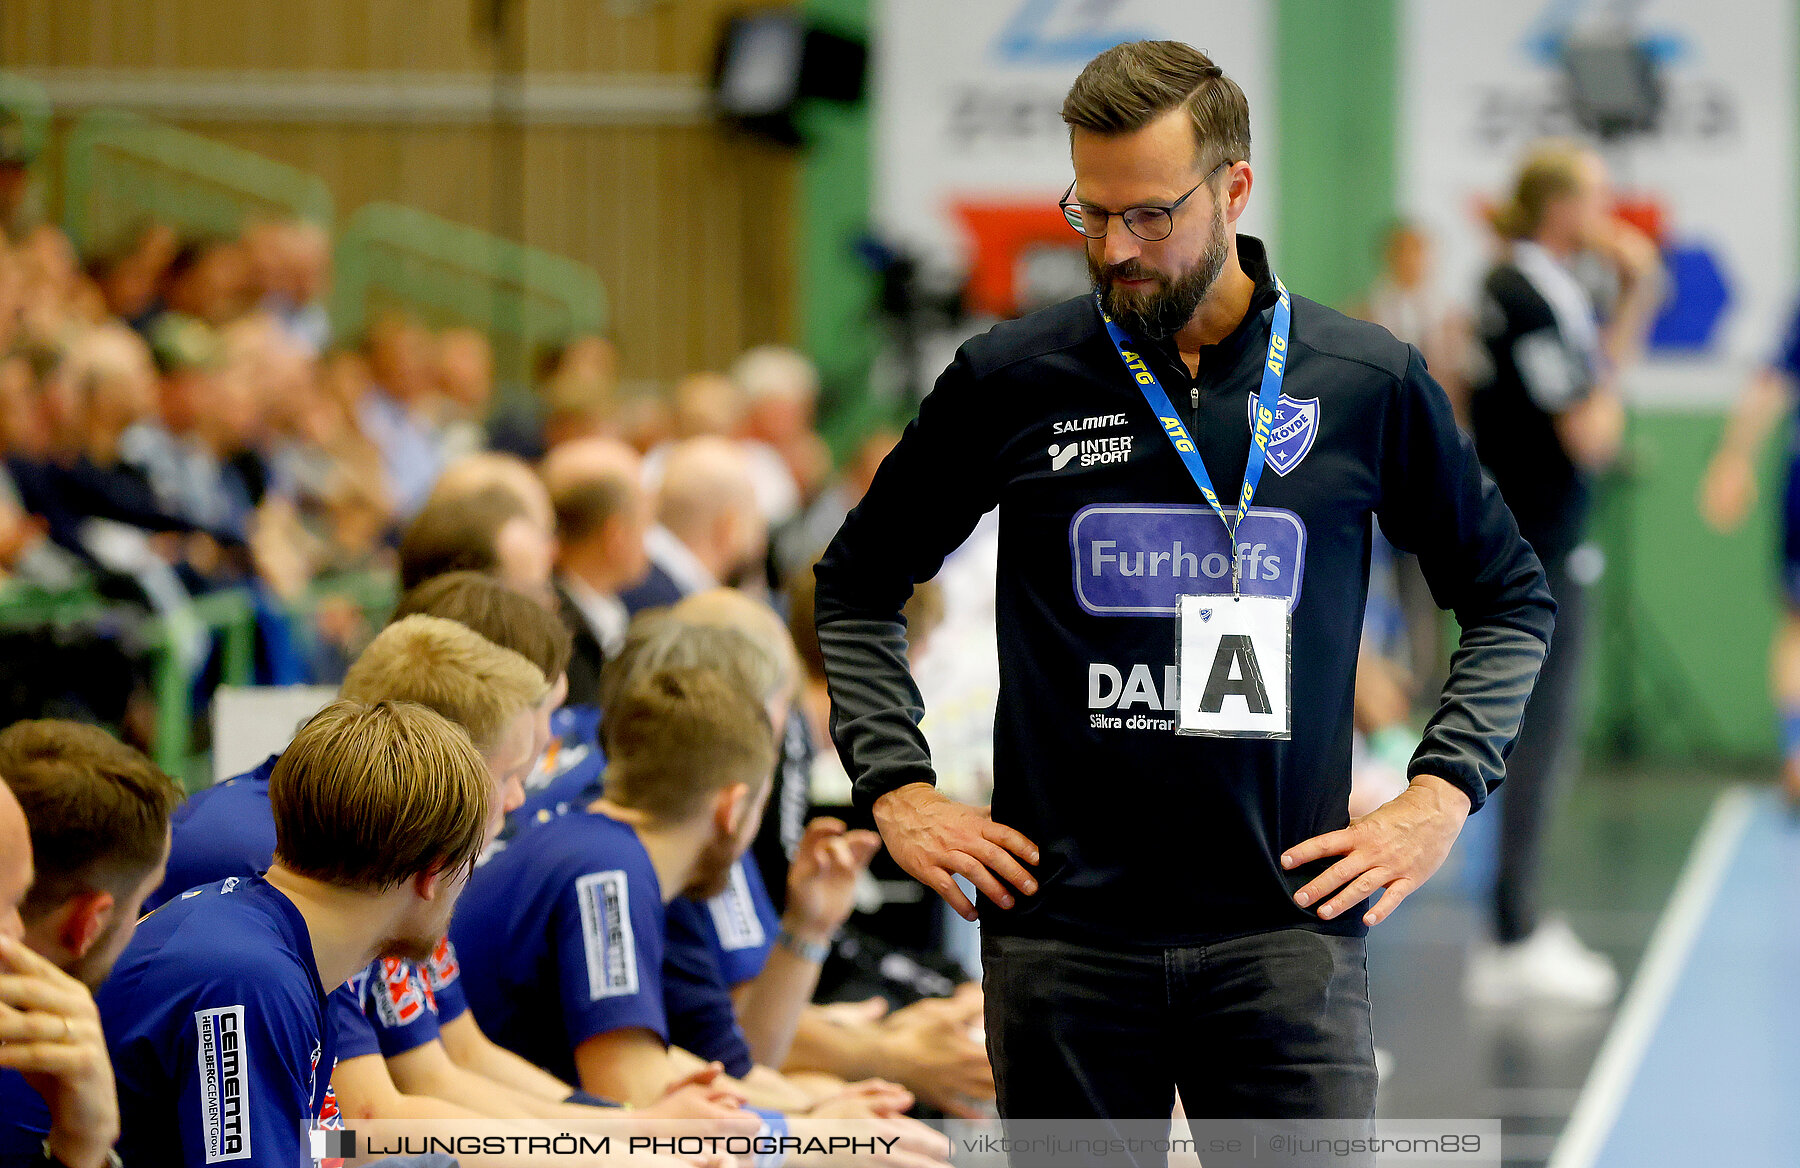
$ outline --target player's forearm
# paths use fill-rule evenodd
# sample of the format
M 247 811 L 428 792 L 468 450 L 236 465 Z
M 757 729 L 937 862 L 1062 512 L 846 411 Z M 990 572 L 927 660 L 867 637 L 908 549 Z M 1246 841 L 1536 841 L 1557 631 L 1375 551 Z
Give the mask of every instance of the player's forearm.
M 441 1038 L 452 1060 L 463 1069 L 505 1086 L 520 1095 L 549 1104 L 561 1104 L 574 1089 L 555 1076 L 495 1043 L 481 1032 L 468 1014 L 441 1027 Z
M 1616 460 L 1623 445 L 1626 423 L 1625 409 L 1615 383 L 1610 381 L 1595 390 L 1588 398 L 1556 417 L 1555 428 L 1559 441 L 1572 462 L 1581 467 L 1595 471 L 1603 469 Z
M 787 1059 L 781 1065 L 785 1072 L 821 1071 L 852 1081 L 876 1077 L 895 1078 L 893 1071 L 882 1056 L 879 1028 L 870 1024 L 850 1025 L 833 1022 L 815 1007 L 802 1012 Z
M 745 989 L 738 1003 L 739 1020 L 756 1064 L 780 1068 L 786 1061 L 802 1017 L 816 988 L 821 968 L 818 962 L 806 960 L 783 943 L 773 947 L 763 970 Z M 829 937 L 801 937 L 808 941 L 829 941 Z
M 1728 419 L 1720 441 L 1719 454 L 1753 459 L 1789 409 L 1789 396 L 1781 375 L 1773 370 L 1763 369 L 1754 376 L 1737 403 Z

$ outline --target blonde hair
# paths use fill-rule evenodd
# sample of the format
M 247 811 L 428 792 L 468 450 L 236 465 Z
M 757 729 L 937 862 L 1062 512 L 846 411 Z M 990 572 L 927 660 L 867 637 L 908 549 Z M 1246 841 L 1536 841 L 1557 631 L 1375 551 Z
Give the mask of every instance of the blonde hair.
M 607 800 L 644 813 L 661 823 L 682 823 L 701 812 L 711 797 L 739 782 L 746 785 L 754 799 L 771 782 L 777 755 L 773 733 L 764 709 L 725 673 L 712 669 L 660 669 L 637 675 L 619 692 L 607 714 L 605 793 Z
M 1521 165 L 1507 203 L 1493 210 L 1490 216 L 1491 225 L 1503 238 L 1515 241 L 1529 239 L 1537 234 L 1549 204 L 1578 192 L 1583 179 L 1582 164 L 1592 153 L 1579 143 L 1568 139 L 1548 139 L 1534 145 Z
M 717 672 L 759 703 L 784 693 L 785 677 L 781 660 L 745 631 L 730 624 L 684 620 L 668 608 L 643 613 L 630 624 L 620 652 L 603 667 L 597 696 L 602 712 L 602 740 L 610 755 L 611 713 L 620 695 L 641 677 L 660 670 L 708 669 Z
M 371 704 L 339 699 L 309 721 L 280 756 L 270 777 L 269 794 L 276 827 L 276 859 L 290 871 L 340 887 L 382 893 L 426 872 L 453 873 L 471 868 L 484 846 L 493 793 L 490 774 L 464 730 L 436 712 L 411 702 L 379 701 Z
M 550 688 L 542 672 L 521 654 L 499 647 L 460 623 L 434 616 L 416 615 L 399 620 L 382 631 L 349 669 L 339 696 L 357 702 L 414 702 L 429 708 L 463 727 L 478 749 L 487 754 L 496 748 L 507 727 L 521 712 L 540 703 Z
M 791 700 L 797 694 L 800 683 L 800 664 L 794 641 L 782 619 L 768 605 L 734 589 L 720 587 L 693 594 L 678 602 L 671 610 L 674 617 L 687 624 L 733 629 L 751 639 L 781 669 L 777 682 L 763 691 L 765 697 L 781 696 Z

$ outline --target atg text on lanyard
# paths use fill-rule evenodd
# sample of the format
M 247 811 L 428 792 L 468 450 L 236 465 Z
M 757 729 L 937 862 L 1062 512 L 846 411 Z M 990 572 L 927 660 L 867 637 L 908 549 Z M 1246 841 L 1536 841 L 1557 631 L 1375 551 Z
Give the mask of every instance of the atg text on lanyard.
M 1250 506 L 1267 461 L 1267 449 L 1286 366 L 1291 313 L 1290 295 L 1276 278 L 1277 300 L 1250 438 L 1251 446 L 1243 483 L 1232 515 L 1224 510 L 1197 447 L 1159 381 L 1121 327 L 1111 319 L 1098 292 L 1095 299 L 1108 332 L 1124 364 L 1200 492 L 1225 527 L 1231 543 L 1232 592 L 1229 598 L 1183 596 L 1178 606 L 1177 670 L 1181 732 L 1228 737 L 1288 738 L 1290 734 L 1291 622 L 1285 599 L 1271 597 L 1241 597 L 1236 532 Z

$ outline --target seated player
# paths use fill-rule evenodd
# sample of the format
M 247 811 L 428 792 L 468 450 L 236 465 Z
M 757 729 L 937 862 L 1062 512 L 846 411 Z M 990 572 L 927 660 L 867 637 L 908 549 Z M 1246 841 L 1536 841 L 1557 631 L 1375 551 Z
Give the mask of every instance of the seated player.
M 471 900 L 453 925 L 472 1009 L 497 1042 L 596 1094 L 637 1104 L 655 1100 L 670 1080 L 669 1025 L 664 993 L 665 905 L 677 895 L 716 896 L 756 827 L 774 763 L 774 743 L 767 717 L 736 680 L 712 669 L 651 671 L 625 687 L 608 708 L 606 796 L 527 828 L 479 868 Z M 911 1097 L 878 1084 L 820 1104 L 813 1117 L 880 1119 L 915 1154 L 943 1156 L 947 1146 L 927 1128 L 891 1118 Z
M 697 980 L 690 992 L 704 1000 L 707 981 L 720 981 L 730 991 L 714 1008 L 734 1011 L 757 1065 L 780 1067 L 811 997 L 831 941 L 852 911 L 856 879 L 880 845 L 874 832 L 848 832 L 840 819 L 820 818 L 807 824 L 787 873 L 787 912 L 777 915 L 754 857 L 746 853 L 734 864 L 724 891 L 704 904 L 682 896 L 670 904 L 671 961 Z M 601 688 L 608 695 L 643 669 L 694 667 L 723 659 L 733 638 L 747 642 L 747 650 L 736 654 L 754 694 L 763 702 L 772 726 L 785 726 L 797 691 L 798 662 L 782 622 L 763 604 L 740 593 L 719 589 L 687 598 L 661 618 L 646 617 L 635 628 Z M 686 1030 L 681 1012 L 671 1011 L 677 1044 L 732 1067 L 729 1057 Z M 690 939 L 704 951 L 689 956 L 685 945 Z M 708 979 L 702 967 L 710 962 L 717 977 Z
M 67 720 L 18 721 L 0 732 L 0 777 L 24 809 L 35 875 L 19 909 L 26 947 L 90 991 L 97 990 L 134 932 L 144 895 L 160 881 L 169 846 L 169 813 L 182 797 L 180 787 L 142 754 L 93 726 Z M 41 1161 L 44 1140 L 60 1125 L 54 1144 L 60 1145 L 81 1134 L 66 1103 L 53 1115 L 50 1102 L 76 1096 L 60 1077 L 30 1083 L 16 1071 L 0 1068 L 0 1164 Z
M 206 1163 L 229 1159 L 291 1165 L 307 1163 L 335 1055 L 335 1031 L 328 1018 L 328 997 L 376 955 L 424 960 L 442 935 L 494 817 L 492 779 L 466 732 L 438 714 L 412 703 L 336 701 L 305 724 L 269 775 L 269 798 L 277 836 L 275 858 L 265 876 L 234 877 L 184 893 L 145 920 L 97 998 L 120 1090 L 121 1154 L 129 1163 Z

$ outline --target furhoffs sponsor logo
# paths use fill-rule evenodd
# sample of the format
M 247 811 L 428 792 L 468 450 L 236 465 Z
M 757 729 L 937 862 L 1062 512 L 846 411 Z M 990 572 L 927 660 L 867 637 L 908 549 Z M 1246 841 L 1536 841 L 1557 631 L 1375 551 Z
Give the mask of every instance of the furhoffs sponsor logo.
M 1230 592 L 1233 547 L 1218 516 L 1207 506 L 1170 504 L 1096 504 L 1081 509 L 1070 524 L 1073 583 L 1077 601 L 1086 612 L 1099 616 L 1175 615 L 1180 594 Z M 1293 608 L 1301 592 L 1306 530 L 1298 515 L 1282 509 L 1252 507 L 1240 526 L 1235 551 L 1242 595 L 1281 597 Z

